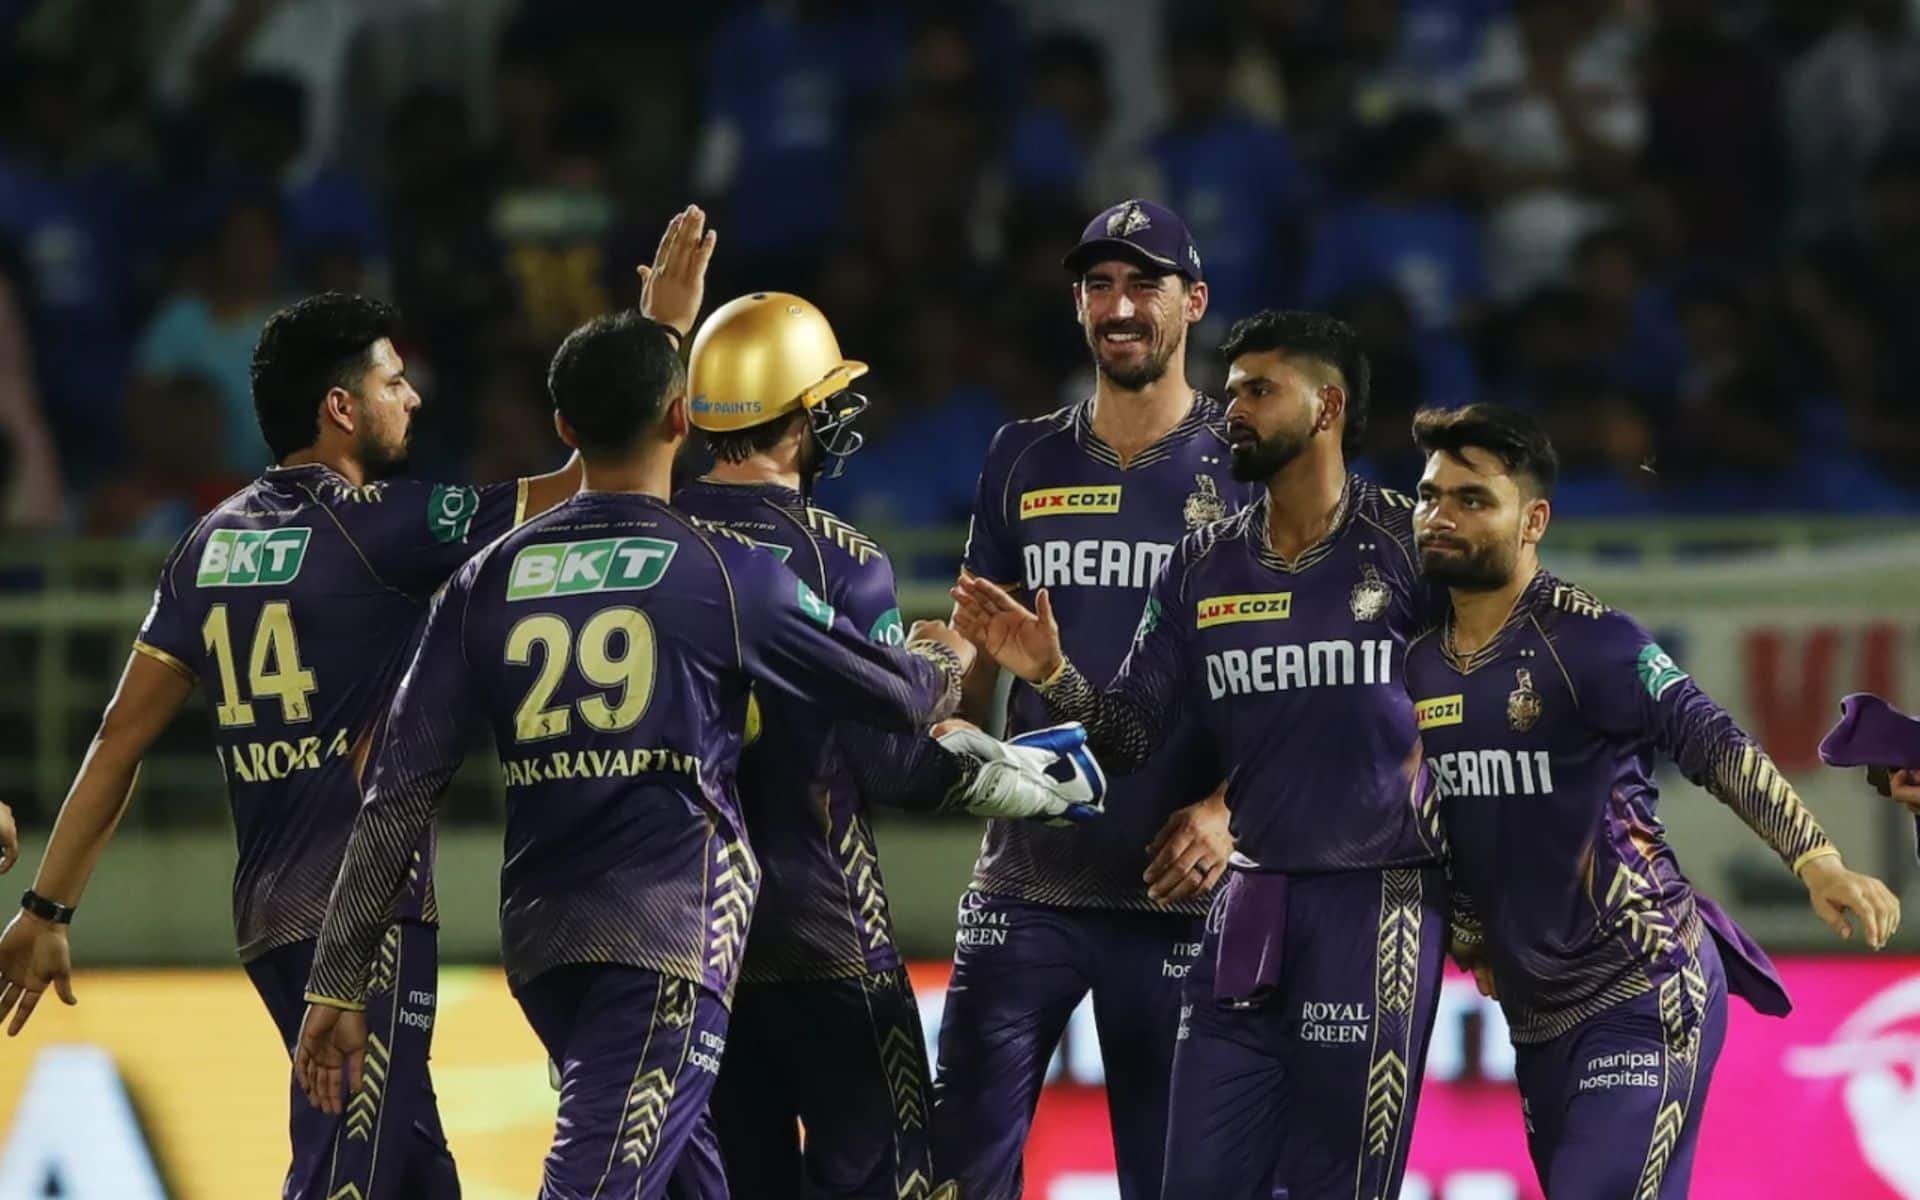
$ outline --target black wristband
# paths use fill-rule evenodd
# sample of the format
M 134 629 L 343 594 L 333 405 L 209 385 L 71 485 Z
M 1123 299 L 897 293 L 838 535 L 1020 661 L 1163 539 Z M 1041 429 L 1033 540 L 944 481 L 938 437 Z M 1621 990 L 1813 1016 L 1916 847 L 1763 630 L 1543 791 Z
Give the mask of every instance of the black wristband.
M 27 889 L 21 899 L 21 906 L 24 911 L 41 919 L 57 924 L 70 924 L 76 912 L 75 908 L 57 903 L 42 896 L 31 889 Z

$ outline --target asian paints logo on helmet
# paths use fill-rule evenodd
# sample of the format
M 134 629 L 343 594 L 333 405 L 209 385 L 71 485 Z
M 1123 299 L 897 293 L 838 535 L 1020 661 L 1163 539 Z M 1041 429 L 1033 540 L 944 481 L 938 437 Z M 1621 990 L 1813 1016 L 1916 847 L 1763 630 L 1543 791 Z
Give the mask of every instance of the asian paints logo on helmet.
M 289 583 L 299 574 L 311 533 L 310 527 L 293 527 L 273 530 L 215 530 L 203 549 L 196 573 L 196 583 L 198 587 L 263 586 Z
M 711 401 L 704 393 L 692 397 L 691 406 L 694 412 L 706 414 L 725 415 L 748 415 L 760 413 L 763 409 L 763 403 L 757 400 L 741 401 Z
M 654 587 L 665 574 L 678 546 L 675 542 L 647 537 L 633 537 L 525 546 L 516 555 L 509 574 L 506 599 L 510 602 L 594 592 L 644 590 Z

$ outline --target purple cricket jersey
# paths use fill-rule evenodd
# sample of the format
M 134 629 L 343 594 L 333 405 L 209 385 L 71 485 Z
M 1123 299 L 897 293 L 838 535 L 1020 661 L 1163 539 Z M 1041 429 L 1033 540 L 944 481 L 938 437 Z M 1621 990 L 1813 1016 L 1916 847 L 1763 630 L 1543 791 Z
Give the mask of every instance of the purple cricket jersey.
M 382 715 L 430 597 L 472 554 L 516 523 L 525 508 L 524 482 L 471 488 L 400 479 L 355 486 L 325 465 L 270 469 L 203 518 L 170 552 L 134 649 L 209 687 L 214 740 L 232 811 L 238 847 L 233 912 L 240 958 L 248 962 L 280 946 L 317 937 L 360 798 L 355 765 L 361 744 Z M 431 884 L 431 838 L 410 847 L 407 887 L 394 908 L 393 919 L 437 920 Z
M 1198 392 L 1189 413 L 1163 438 L 1121 467 L 1116 453 L 1093 432 L 1091 400 L 1043 418 L 1009 423 L 996 434 L 982 469 L 965 557 L 967 572 L 1028 593 L 1048 588 L 1066 651 L 1091 680 L 1104 684 L 1121 668 L 1152 583 L 1187 532 L 1240 511 L 1254 491 L 1232 479 L 1221 406 Z M 1100 820 L 1062 830 L 1028 822 L 991 821 L 973 875 L 973 886 L 984 892 L 1060 906 L 1206 913 L 1206 896 L 1167 907 L 1147 899 L 1145 849 L 1172 811 L 1203 799 L 1219 784 L 1224 772 L 1192 719 L 1175 719 L 1149 762 L 1125 779 L 1114 779 Z M 1052 724 L 1036 690 L 1016 679 L 1010 699 L 1008 735 Z
M 1083 720 L 1100 761 L 1115 775 L 1138 767 L 1160 741 L 1168 713 L 1196 711 L 1230 773 L 1227 797 L 1238 854 L 1258 869 L 1286 873 L 1361 870 L 1437 864 L 1441 853 L 1420 766 L 1420 746 L 1403 680 L 1406 646 L 1437 614 L 1440 593 L 1420 579 L 1412 542 L 1411 499 L 1350 476 L 1332 532 L 1289 562 L 1268 546 L 1268 499 L 1184 538 L 1153 588 L 1131 654 L 1103 694 L 1077 661 L 1044 691 L 1052 718 Z
M 741 977 L 747 983 L 841 979 L 891 970 L 900 964 L 865 800 L 835 731 L 835 713 L 770 694 L 759 699 L 761 736 L 741 758 L 738 792 L 750 840 L 764 874 Z M 675 491 L 673 506 L 726 527 L 762 545 L 872 641 L 898 647 L 905 638 L 890 562 L 876 544 L 829 511 L 808 505 L 798 491 L 775 484 L 739 484 L 702 479 Z
M 794 574 L 746 539 L 679 513 L 657 498 L 636 494 L 583 493 L 498 541 L 466 565 L 437 599 L 376 746 L 367 791 L 320 941 L 312 984 L 314 994 L 354 1004 L 363 993 L 368 959 L 405 874 L 406 850 L 432 822 L 435 801 L 465 754 L 467 729 L 477 717 L 491 728 L 504 773 L 508 808 L 501 911 L 504 964 L 516 990 L 556 965 L 628 964 L 731 996 L 761 873 L 745 838 L 735 788 L 750 688 L 902 732 L 920 728 L 958 693 L 958 660 L 945 648 L 917 642 L 902 650 L 874 644 Z
M 1408 656 L 1408 684 L 1440 804 L 1456 887 L 1457 922 L 1482 935 L 1516 1043 L 1553 1040 L 1604 1010 L 1665 985 L 1697 962 L 1703 934 L 1715 936 L 1731 990 L 1765 1013 L 1784 1015 L 1787 997 L 1766 956 L 1684 877 L 1657 815 L 1656 756 L 1669 756 L 1685 776 L 1731 806 L 1792 868 L 1833 849 L 1825 834 L 1763 750 L 1630 618 L 1543 571 L 1532 580 L 1494 640 L 1465 658 L 1454 654 L 1444 625 L 1418 641 Z

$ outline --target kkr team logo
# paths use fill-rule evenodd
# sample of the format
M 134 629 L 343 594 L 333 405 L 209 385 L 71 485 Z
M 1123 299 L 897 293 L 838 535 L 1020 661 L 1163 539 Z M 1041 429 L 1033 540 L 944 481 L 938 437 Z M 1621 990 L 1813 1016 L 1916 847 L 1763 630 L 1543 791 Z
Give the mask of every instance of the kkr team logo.
M 1151 223 L 1138 201 L 1129 201 L 1124 207 L 1110 216 L 1105 224 L 1108 237 L 1124 238 L 1150 227 Z
M 1520 667 L 1516 672 L 1516 689 L 1509 694 L 1507 701 L 1507 715 L 1511 729 L 1516 732 L 1527 732 L 1535 725 L 1543 711 L 1542 698 L 1534 687 L 1530 671 Z
M 463 486 L 436 485 L 431 492 L 428 507 L 428 524 L 432 537 L 439 543 L 455 543 L 465 541 L 479 507 L 479 493 L 476 488 Z
M 1351 596 L 1351 609 L 1353 618 L 1357 621 L 1377 621 L 1384 615 L 1391 600 L 1390 589 L 1370 563 L 1362 566 L 1362 580 L 1354 586 Z
M 299 574 L 311 533 L 310 527 L 292 527 L 273 530 L 217 530 L 212 533 L 202 552 L 196 575 L 196 584 L 200 587 L 264 586 L 289 583 Z
M 605 591 L 633 591 L 653 588 L 663 577 L 677 549 L 677 542 L 647 537 L 632 537 L 524 546 L 516 555 L 509 574 L 506 599 L 510 602 Z
M 1120 511 L 1122 489 L 1120 485 L 1091 485 L 1093 486 L 1053 488 L 1024 492 L 1020 498 L 1020 519 L 1064 515 L 1112 515 Z
M 1225 518 L 1229 514 L 1212 477 L 1196 474 L 1196 490 L 1188 495 L 1183 506 L 1183 518 L 1189 528 L 1197 528 Z
M 1256 621 L 1284 620 L 1290 618 L 1291 592 L 1230 595 L 1204 598 L 1197 602 L 1196 627 L 1202 629 L 1223 624 Z

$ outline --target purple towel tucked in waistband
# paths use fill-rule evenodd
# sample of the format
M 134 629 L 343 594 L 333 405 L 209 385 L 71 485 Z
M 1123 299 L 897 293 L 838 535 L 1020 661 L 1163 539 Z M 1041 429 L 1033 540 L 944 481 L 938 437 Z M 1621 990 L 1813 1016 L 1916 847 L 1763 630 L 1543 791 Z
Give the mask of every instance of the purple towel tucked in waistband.
M 1234 870 L 1227 894 L 1221 898 L 1216 949 L 1214 999 L 1251 1007 L 1279 986 L 1286 919 L 1288 877 L 1282 874 Z
M 1793 1007 L 1777 969 L 1761 947 L 1755 942 L 1711 899 L 1697 892 L 1694 896 L 1696 909 L 1702 921 L 1717 943 L 1729 992 L 1743 998 L 1754 1011 L 1766 1016 L 1785 1017 Z
M 1879 697 L 1868 693 L 1855 693 L 1842 699 L 1842 717 L 1819 745 L 1820 758 L 1829 766 L 1844 767 L 1863 766 L 1920 769 L 1920 721 L 1899 711 Z

